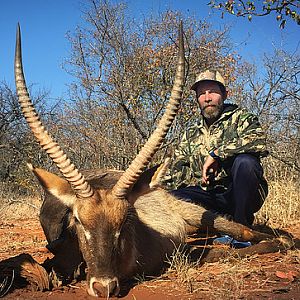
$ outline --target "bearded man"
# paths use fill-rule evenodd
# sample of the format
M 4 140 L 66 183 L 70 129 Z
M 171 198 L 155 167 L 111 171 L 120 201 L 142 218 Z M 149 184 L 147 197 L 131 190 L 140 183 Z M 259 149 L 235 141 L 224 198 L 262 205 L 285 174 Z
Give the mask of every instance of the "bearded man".
M 259 159 L 267 155 L 265 140 L 265 135 L 256 116 L 237 105 L 224 103 L 227 98 L 227 91 L 224 79 L 218 71 L 207 70 L 197 76 L 196 82 L 191 87 L 196 93 L 196 99 L 199 105 L 201 113 L 197 123 L 189 125 L 182 137 L 179 147 L 175 151 L 175 155 L 169 176 L 168 181 L 172 183 L 171 187 L 177 189 L 172 192 L 186 201 L 190 201 L 201 205 L 208 209 L 231 216 L 233 220 L 250 227 L 254 220 L 254 213 L 260 209 L 268 193 L 267 183 L 263 176 L 263 169 Z

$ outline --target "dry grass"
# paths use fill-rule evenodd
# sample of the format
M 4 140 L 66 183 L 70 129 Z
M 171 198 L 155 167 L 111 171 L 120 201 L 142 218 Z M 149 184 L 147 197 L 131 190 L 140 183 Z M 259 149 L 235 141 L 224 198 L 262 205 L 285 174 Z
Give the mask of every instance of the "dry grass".
M 172 273 L 173 274 L 176 274 L 176 280 L 180 283 L 191 285 L 191 284 L 196 267 L 197 269 L 198 262 L 192 262 L 189 255 L 188 251 L 183 247 L 175 247 L 175 249 L 172 255 L 171 256 L 167 258 L 167 262 L 169 265 L 168 272 L 170 277 Z
M 290 265 L 295 266 L 299 264 L 300 256 L 300 250 L 289 250 L 284 255 L 279 253 L 261 260 L 258 256 L 254 256 L 243 258 L 236 258 L 228 249 L 228 256 L 215 263 L 208 263 L 201 265 L 189 261 L 184 253 L 177 251 L 175 255 L 170 261 L 171 265 L 170 268 L 164 277 L 170 281 L 180 290 L 184 289 L 187 293 L 201 295 L 200 299 L 222 299 L 226 300 L 241 299 L 256 299 L 256 293 L 270 292 L 275 289 L 274 284 L 277 281 L 272 278 L 277 270 L 283 271 L 282 266 Z
M 256 216 L 257 221 L 260 223 L 265 223 L 267 222 L 269 226 L 274 227 L 280 226 L 282 228 L 295 224 L 295 222 L 299 222 L 300 216 L 300 186 L 299 182 L 297 182 L 291 179 L 292 180 L 285 180 L 269 181 L 269 194 L 263 206 Z
M 19 202 L 14 203 L 10 202 L 11 203 L 6 204 L 0 208 L 0 219 L 3 220 L 10 220 L 15 219 L 13 220 L 32 218 L 38 218 L 39 214 L 39 209 L 40 203 L 35 199 L 29 198 L 25 198 L 27 199 L 23 199 Z
M 23 219 L 31 218 L 34 217 L 38 218 L 40 208 L 42 203 L 39 197 L 20 196 L 16 196 L 11 193 L 8 193 L 4 196 L 2 192 L 2 197 L 0 197 L 0 220 Z
M 186 252 L 181 251 L 181 249 L 176 249 L 173 255 L 170 257 L 169 262 L 170 266 L 167 272 L 163 277 L 167 278 L 177 285 L 180 288 L 184 288 L 187 293 L 200 293 L 204 298 L 202 299 L 240 299 L 243 295 L 244 297 L 247 290 L 245 278 L 252 272 L 261 272 L 261 265 L 254 266 L 248 258 L 242 259 L 230 256 L 230 252 L 228 252 L 228 257 L 216 263 L 212 263 L 201 265 L 197 262 L 191 262 Z

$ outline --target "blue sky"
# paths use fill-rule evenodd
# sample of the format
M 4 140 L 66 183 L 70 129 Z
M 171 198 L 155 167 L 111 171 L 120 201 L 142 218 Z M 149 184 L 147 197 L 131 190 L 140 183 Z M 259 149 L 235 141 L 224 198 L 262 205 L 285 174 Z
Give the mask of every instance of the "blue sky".
M 0 81 L 4 81 L 14 88 L 13 69 L 16 24 L 20 21 L 22 33 L 23 61 L 27 84 L 34 84 L 34 91 L 45 88 L 50 91 L 49 101 L 57 101 L 58 98 L 67 96 L 67 84 L 74 80 L 61 67 L 63 61 L 69 54 L 69 43 L 65 37 L 67 31 L 73 31 L 76 25 L 81 23 L 81 11 L 83 0 L 2 0 L 0 4 L 0 38 L 1 42 L 0 51 Z M 262 18 L 254 18 L 251 23 L 245 18 L 238 18 L 225 14 L 224 18 L 220 19 L 220 12 L 211 10 L 206 4 L 210 1 L 190 0 L 128 0 L 129 9 L 136 19 L 151 12 L 156 13 L 170 8 L 182 11 L 186 15 L 194 14 L 201 19 L 205 19 L 212 23 L 215 29 L 220 29 L 225 23 L 232 27 L 230 35 L 236 51 L 252 62 L 259 62 L 262 53 L 271 51 L 275 47 L 279 47 L 300 53 L 300 26 L 291 21 L 288 22 L 284 30 L 279 29 L 278 24 L 273 15 Z

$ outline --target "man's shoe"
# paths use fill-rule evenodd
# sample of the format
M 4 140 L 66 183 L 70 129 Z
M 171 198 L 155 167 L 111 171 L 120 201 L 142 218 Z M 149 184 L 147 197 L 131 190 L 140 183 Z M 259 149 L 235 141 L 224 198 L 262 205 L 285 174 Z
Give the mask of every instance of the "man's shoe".
M 238 241 L 234 239 L 233 239 L 231 243 L 231 245 L 232 247 L 237 249 L 244 248 L 248 247 L 252 245 L 250 241 Z
M 222 236 L 214 239 L 213 242 L 214 245 L 229 245 L 233 248 L 239 249 L 242 248 L 248 247 L 252 245 L 251 242 L 247 241 L 240 241 L 236 240 L 228 235 L 224 235 Z
M 223 236 L 214 239 L 213 242 L 214 245 L 231 245 L 231 243 L 233 240 L 233 238 L 228 235 L 221 235 Z

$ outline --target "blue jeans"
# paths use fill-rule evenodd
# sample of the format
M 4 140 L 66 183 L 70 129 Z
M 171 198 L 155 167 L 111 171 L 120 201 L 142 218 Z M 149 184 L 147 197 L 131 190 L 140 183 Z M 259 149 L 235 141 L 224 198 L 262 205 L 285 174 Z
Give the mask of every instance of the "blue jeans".
M 199 186 L 191 186 L 172 191 L 174 195 L 186 201 L 201 205 L 206 208 L 217 212 L 221 214 L 228 214 L 232 216 L 234 221 L 248 226 L 252 225 L 254 218 L 254 213 L 260 209 L 268 193 L 268 188 L 267 183 L 263 176 L 263 169 L 258 159 L 254 156 L 250 154 L 238 154 L 233 160 L 230 171 L 231 177 L 231 184 L 227 191 L 223 193 L 218 193 L 214 191 L 205 191 Z

